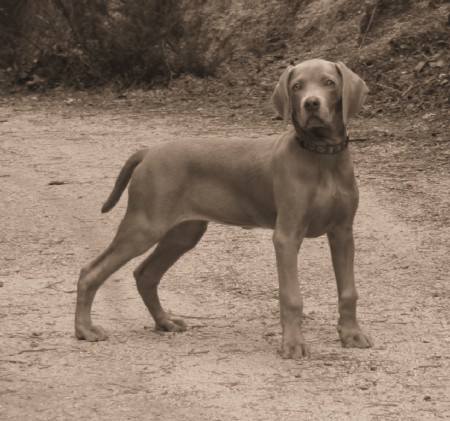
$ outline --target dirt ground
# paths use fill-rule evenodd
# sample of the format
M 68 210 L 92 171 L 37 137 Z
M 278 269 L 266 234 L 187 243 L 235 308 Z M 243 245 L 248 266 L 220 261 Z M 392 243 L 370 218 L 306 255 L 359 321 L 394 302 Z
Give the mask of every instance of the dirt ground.
M 100 208 L 109 193 L 119 169 L 132 151 L 147 145 L 178 138 L 228 138 L 275 136 L 282 131 L 280 123 L 261 113 L 185 101 L 160 102 L 157 97 L 70 94 L 51 97 L 38 95 L 3 98 L 0 103 L 0 415 L 1 420 L 282 420 L 426 420 L 450 418 L 450 292 L 449 273 L 450 145 L 448 135 L 448 117 L 427 113 L 409 118 L 397 116 L 354 120 L 349 130 L 362 199 L 355 226 L 357 250 L 356 270 L 359 293 L 359 316 L 362 326 L 370 332 L 376 345 L 368 350 L 342 349 L 336 332 L 337 298 L 326 239 L 305 240 L 299 259 L 300 281 L 305 299 L 305 334 L 312 346 L 312 357 L 297 361 L 283 360 L 278 353 L 280 338 L 275 260 L 270 231 L 248 230 L 211 224 L 201 243 L 172 268 L 160 286 L 164 307 L 188 321 L 188 331 L 181 334 L 157 333 L 135 287 L 132 271 L 139 261 L 133 261 L 104 284 L 94 301 L 93 318 L 108 330 L 109 341 L 94 343 L 75 340 L 73 326 L 76 284 L 80 267 L 97 255 L 110 242 L 127 203 L 124 197 L 113 212 L 101 216 Z

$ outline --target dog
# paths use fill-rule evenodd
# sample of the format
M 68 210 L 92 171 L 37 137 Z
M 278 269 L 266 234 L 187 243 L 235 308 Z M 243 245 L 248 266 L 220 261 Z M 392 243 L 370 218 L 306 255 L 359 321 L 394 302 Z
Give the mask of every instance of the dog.
M 127 210 L 114 239 L 107 249 L 81 270 L 77 288 L 75 332 L 77 338 L 92 341 L 106 340 L 107 336 L 103 328 L 92 324 L 91 309 L 96 291 L 108 277 L 129 261 L 156 246 L 154 250 L 134 272 L 137 288 L 158 329 L 173 332 L 185 331 L 185 321 L 173 317 L 162 309 L 157 290 L 161 277 L 182 255 L 194 247 L 204 234 L 210 221 L 246 227 L 272 228 L 279 283 L 280 320 L 282 328 L 281 357 L 296 359 L 310 355 L 310 347 L 304 339 L 302 328 L 303 301 L 297 277 L 297 258 L 303 239 L 327 234 L 337 283 L 339 317 L 337 327 L 343 347 L 366 348 L 372 346 L 372 339 L 359 326 L 356 315 L 357 295 L 354 278 L 354 250 L 353 223 L 358 204 L 358 191 L 348 144 L 346 126 L 349 119 L 361 110 L 368 91 L 365 82 L 342 63 L 313 59 L 287 68 L 281 76 L 272 98 L 277 112 L 292 125 L 277 139 L 243 139 L 239 141 L 199 140 L 188 142 L 181 140 L 166 142 L 137 152 L 130 157 L 121 170 L 111 193 L 102 208 L 102 213 L 113 209 L 129 182 L 129 193 Z

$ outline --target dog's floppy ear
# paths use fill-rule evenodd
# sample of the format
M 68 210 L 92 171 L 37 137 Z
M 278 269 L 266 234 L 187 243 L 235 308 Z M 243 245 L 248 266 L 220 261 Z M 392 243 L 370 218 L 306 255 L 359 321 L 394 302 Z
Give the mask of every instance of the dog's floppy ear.
M 289 86 L 290 77 L 294 66 L 290 65 L 285 70 L 282 74 L 275 88 L 274 92 L 272 96 L 272 100 L 275 108 L 279 116 L 283 118 L 285 125 L 287 125 L 290 117 L 291 103 L 290 99 Z
M 342 104 L 343 120 L 345 125 L 347 124 L 349 119 L 361 110 L 369 90 L 365 82 L 357 75 L 353 72 L 342 62 L 337 62 L 336 65 L 342 77 L 343 84 L 342 89 Z

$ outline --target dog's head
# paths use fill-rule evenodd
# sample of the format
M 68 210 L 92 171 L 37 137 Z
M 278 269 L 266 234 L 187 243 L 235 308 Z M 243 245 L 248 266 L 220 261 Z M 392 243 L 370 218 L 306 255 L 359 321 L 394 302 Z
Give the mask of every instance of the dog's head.
M 319 59 L 313 59 L 294 66 L 289 66 L 281 76 L 272 97 L 276 110 L 287 124 L 292 117 L 302 130 L 310 130 L 318 128 L 333 129 L 338 124 L 345 126 L 350 118 L 361 110 L 368 92 L 367 86 L 363 80 L 349 69 L 341 62 L 335 63 Z

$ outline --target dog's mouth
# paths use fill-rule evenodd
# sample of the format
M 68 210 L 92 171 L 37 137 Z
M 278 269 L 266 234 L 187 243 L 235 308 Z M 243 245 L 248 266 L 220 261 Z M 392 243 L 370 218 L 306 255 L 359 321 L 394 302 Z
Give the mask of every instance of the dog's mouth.
M 310 115 L 310 116 L 306 118 L 305 125 L 304 127 L 307 129 L 310 129 L 322 127 L 329 127 L 326 123 L 320 116 L 316 115 Z

